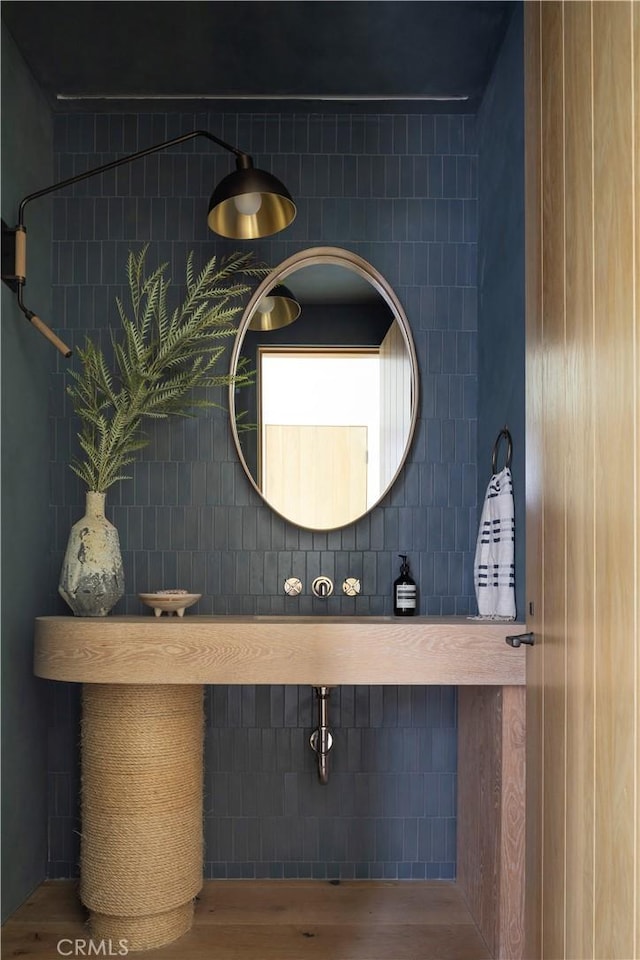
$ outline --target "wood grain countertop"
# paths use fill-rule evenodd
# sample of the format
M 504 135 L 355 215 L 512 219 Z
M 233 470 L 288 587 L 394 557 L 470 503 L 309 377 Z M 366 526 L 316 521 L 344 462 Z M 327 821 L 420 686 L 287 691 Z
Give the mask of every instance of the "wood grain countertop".
M 525 684 L 526 648 L 514 649 L 505 643 L 506 635 L 523 632 L 522 623 L 476 621 L 465 617 L 418 617 L 408 618 L 343 616 L 200 616 L 187 614 L 183 617 L 111 616 L 103 618 L 41 617 L 35 620 L 34 673 L 46 679 L 91 683 L 136 684 L 303 684 L 334 686 L 345 684 L 374 685 L 521 685 Z

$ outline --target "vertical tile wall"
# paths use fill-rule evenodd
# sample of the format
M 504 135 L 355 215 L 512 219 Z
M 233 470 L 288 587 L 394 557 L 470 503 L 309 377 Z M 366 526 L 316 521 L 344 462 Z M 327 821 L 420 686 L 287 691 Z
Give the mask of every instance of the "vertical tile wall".
M 403 303 L 412 329 L 420 366 L 420 420 L 406 468 L 383 504 L 357 523 L 329 533 L 312 533 L 287 524 L 262 504 L 238 466 L 224 413 L 218 409 L 194 420 L 159 425 L 128 480 L 108 491 L 108 514 L 120 531 L 128 593 L 115 612 L 143 613 L 136 593 L 178 584 L 203 593 L 198 613 L 389 613 L 399 550 L 408 553 L 420 592 L 420 613 L 438 615 L 474 613 L 472 559 L 476 530 L 476 266 L 477 166 L 474 117 L 461 115 L 213 114 L 72 114 L 55 117 L 55 148 L 60 179 L 194 129 L 207 129 L 253 155 L 255 164 L 282 178 L 297 201 L 298 217 L 282 235 L 250 245 L 258 258 L 274 265 L 305 246 L 339 245 L 359 254 L 385 275 Z M 209 688 L 208 692 L 206 858 L 211 875 L 451 876 L 454 871 L 455 691 L 438 689 L 345 688 L 332 693 L 334 777 L 327 787 L 317 785 L 307 738 L 314 724 L 310 688 Z M 190 249 L 199 263 L 240 246 L 217 238 L 206 228 L 206 208 L 213 185 L 234 168 L 232 156 L 202 138 L 90 179 L 54 197 L 53 323 L 71 343 L 81 344 L 85 333 L 108 340 L 108 325 L 118 323 L 114 298 L 123 296 L 127 252 L 150 240 L 149 264 L 167 261 L 178 284 Z M 50 874 L 68 875 L 76 870 L 77 691 L 62 687 L 51 692 Z M 56 532 L 51 557 L 51 611 L 68 613 L 55 591 L 69 526 L 82 514 L 85 493 L 68 467 L 77 431 L 64 394 L 65 360 L 51 377 L 51 493 Z M 360 577 L 364 590 L 356 600 L 335 595 L 325 602 L 311 597 L 308 584 L 319 574 Z M 288 575 L 298 575 L 308 587 L 298 599 L 285 598 L 280 587 Z
M 207 874 L 214 877 L 335 878 L 453 878 L 455 870 L 455 688 L 432 687 L 339 687 L 331 691 L 329 709 L 334 742 L 330 755 L 329 784 L 319 784 L 315 757 L 308 744 L 309 732 L 318 725 L 312 687 L 208 687 L 208 724 L 206 742 L 207 796 L 205 804 Z
M 525 191 L 523 5 L 517 3 L 477 116 L 478 162 L 482 185 L 478 214 L 479 275 L 483 278 L 478 313 L 478 501 L 483 499 L 491 474 L 491 451 L 498 431 L 507 423 L 513 439 L 512 473 L 515 511 L 515 584 L 517 618 L 522 621 L 526 617 L 525 598 L 525 392 Z M 504 461 L 501 455 L 498 462 L 501 469 Z

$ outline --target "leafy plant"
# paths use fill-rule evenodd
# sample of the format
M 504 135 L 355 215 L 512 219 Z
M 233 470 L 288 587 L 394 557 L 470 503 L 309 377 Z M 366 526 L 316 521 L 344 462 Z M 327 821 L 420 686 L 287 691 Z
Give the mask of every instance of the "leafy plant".
M 122 470 L 135 459 L 137 452 L 151 442 L 143 430 L 144 421 L 176 415 L 187 416 L 204 407 L 221 406 L 206 393 L 208 388 L 224 386 L 234 382 L 241 386 L 252 383 L 252 375 L 242 363 L 234 375 L 215 372 L 228 340 L 237 330 L 232 321 L 242 308 L 241 298 L 251 291 L 250 278 L 264 276 L 265 270 L 252 264 L 252 255 L 235 253 L 223 259 L 212 258 L 196 276 L 191 252 L 186 263 L 186 293 L 181 303 L 170 313 L 168 302 L 170 286 L 166 263 L 145 276 L 147 245 L 138 253 L 130 252 L 126 263 L 131 305 L 128 311 L 118 298 L 120 331 L 111 331 L 113 358 L 111 366 L 100 346 L 88 338 L 78 352 L 82 369 L 69 371 L 74 381 L 66 389 L 82 427 L 77 437 L 85 457 L 72 459 L 71 468 L 92 491 L 103 492 L 118 481 L 130 478 Z

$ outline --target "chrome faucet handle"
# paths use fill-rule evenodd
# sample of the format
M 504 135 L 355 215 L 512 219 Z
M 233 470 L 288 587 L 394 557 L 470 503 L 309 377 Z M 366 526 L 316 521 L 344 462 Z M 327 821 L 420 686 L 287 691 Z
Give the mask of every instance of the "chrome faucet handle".
M 300 594 L 302 590 L 302 583 L 300 579 L 296 577 L 289 577 L 284 582 L 284 593 L 290 596 L 296 596 Z
M 352 597 L 358 595 L 361 590 L 361 584 L 359 579 L 354 577 L 347 577 L 342 584 L 342 589 L 344 594 Z

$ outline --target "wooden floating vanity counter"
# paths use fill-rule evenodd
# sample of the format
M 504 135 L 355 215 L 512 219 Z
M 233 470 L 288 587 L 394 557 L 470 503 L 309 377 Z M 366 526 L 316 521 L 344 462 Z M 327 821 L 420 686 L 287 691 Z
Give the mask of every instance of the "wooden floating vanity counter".
M 525 647 L 514 649 L 505 643 L 506 635 L 522 631 L 522 624 L 471 620 L 467 618 L 418 617 L 410 618 L 335 616 L 200 616 L 187 614 L 183 617 L 113 616 L 102 618 L 44 617 L 35 620 L 35 674 L 43 678 L 87 683 L 140 684 L 215 684 L 406 685 L 523 685 L 525 681 Z
M 457 883 L 493 958 L 520 960 L 524 955 L 525 647 L 515 649 L 504 642 L 507 635 L 523 632 L 522 623 L 476 621 L 462 617 L 208 616 L 187 614 L 183 617 L 111 616 L 103 618 L 41 617 L 35 623 L 35 673 L 42 678 L 83 683 L 81 899 L 90 910 L 90 931 L 95 938 L 127 939 L 130 951 L 148 949 L 173 941 L 192 926 L 194 898 L 202 885 L 203 684 L 390 685 L 454 685 L 458 687 L 458 762 Z

